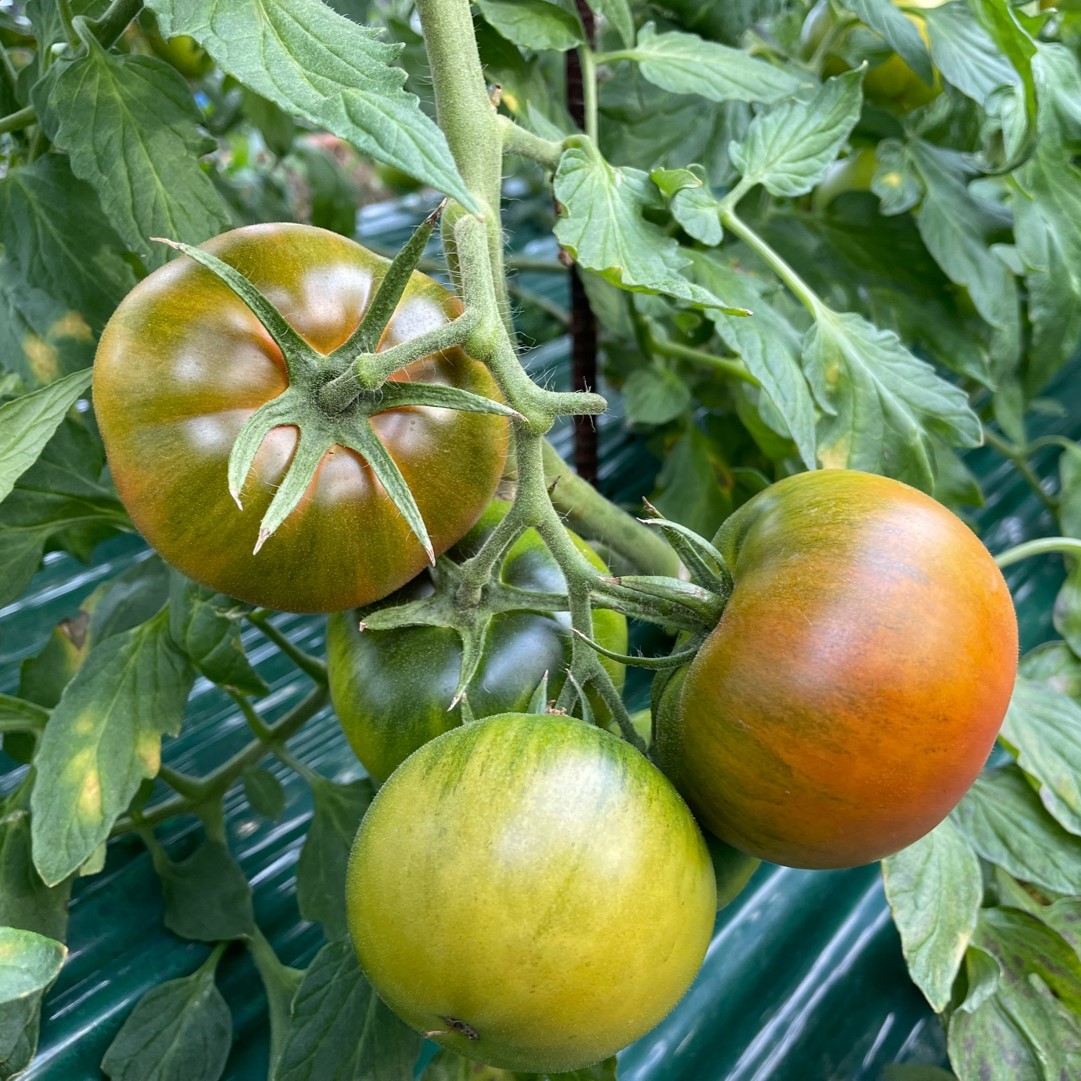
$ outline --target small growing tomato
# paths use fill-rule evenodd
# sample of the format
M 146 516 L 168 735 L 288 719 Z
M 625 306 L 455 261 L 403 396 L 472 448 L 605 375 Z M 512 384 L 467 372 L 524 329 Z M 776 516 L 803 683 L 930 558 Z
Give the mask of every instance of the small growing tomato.
M 712 934 L 716 890 L 708 851 L 690 812 L 666 778 L 637 751 L 612 734 L 570 717 L 506 714 L 472 723 L 438 737 L 410 756 L 379 791 L 357 833 L 347 872 L 348 925 L 361 965 L 378 993 L 404 1021 L 459 1054 L 503 1068 L 542 1073 L 571 1071 L 601 1060 L 647 1032 L 671 1010 L 696 974 Z
M 988 758 L 1010 699 L 1017 668 L 1018 632 L 1010 593 L 993 559 L 966 524 L 930 497 L 888 478 L 847 470 L 822 470 L 789 477 L 751 499 L 722 526 L 715 540 L 736 580 L 722 617 L 692 662 L 673 677 L 662 693 L 657 712 L 657 747 L 664 767 L 707 829 L 740 850 L 773 862 L 802 867 L 842 867 L 877 860 L 919 839 L 941 821 L 968 789 Z
M 461 676 L 462 642 L 457 630 L 446 626 L 409 626 L 387 630 L 358 628 L 363 612 L 332 613 L 327 628 L 327 665 L 332 703 L 354 752 L 373 778 L 381 782 L 417 747 L 462 723 L 462 707 L 449 708 Z M 528 530 L 510 548 L 499 563 L 490 592 L 504 586 L 521 592 L 521 607 L 495 614 L 484 640 L 480 665 L 467 690 L 470 709 L 476 718 L 526 709 L 539 682 L 548 673 L 550 697 L 559 695 L 571 651 L 568 613 L 527 610 L 528 596 L 564 592 L 563 574 L 536 531 Z M 510 505 L 494 500 L 471 531 L 447 553 L 450 559 L 461 562 L 476 552 Z M 613 610 L 594 611 L 594 636 L 600 644 L 615 652 L 627 652 L 626 618 Z M 385 602 L 390 606 L 432 593 L 434 586 L 426 572 Z M 608 573 L 604 563 L 583 541 L 571 534 L 577 547 L 601 573 Z M 601 659 L 618 686 L 623 683 L 623 665 Z M 601 700 L 590 695 L 591 705 L 600 719 L 609 717 Z
M 224 282 L 189 258 L 181 256 L 147 276 L 121 303 L 104 330 L 96 355 L 93 390 L 95 408 L 118 492 L 139 530 L 167 561 L 198 582 L 251 603 L 292 611 L 336 611 L 373 602 L 410 580 L 428 563 L 424 550 L 368 465 L 355 451 L 335 445 L 325 454 L 301 502 L 256 555 L 252 553 L 263 516 L 297 448 L 297 429 L 286 424 L 272 429 L 261 446 L 244 487 L 242 511 L 228 494 L 227 463 L 237 433 L 252 413 L 290 385 L 281 354 L 258 319 Z M 346 341 L 358 325 L 389 263 L 345 237 L 310 226 L 284 223 L 243 227 L 206 242 L 204 248 L 245 274 L 319 353 L 327 354 Z M 507 442 L 507 422 L 503 417 L 411 405 L 374 414 L 370 422 L 412 491 L 437 554 L 448 549 L 472 526 L 490 499 L 502 472 Z M 382 350 L 444 324 L 461 313 L 460 302 L 429 277 L 415 272 L 378 346 Z M 422 359 L 395 374 L 391 379 L 451 385 L 491 398 L 499 395 L 486 367 L 456 349 Z

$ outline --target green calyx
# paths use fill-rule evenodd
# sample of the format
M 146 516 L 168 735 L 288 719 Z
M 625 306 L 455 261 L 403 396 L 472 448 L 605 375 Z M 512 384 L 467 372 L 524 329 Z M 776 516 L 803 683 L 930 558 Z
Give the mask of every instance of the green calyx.
M 282 354 L 289 381 L 287 389 L 252 414 L 238 433 L 229 458 L 228 481 L 231 497 L 242 507 L 242 489 L 266 436 L 276 427 L 293 426 L 299 435 L 293 458 L 261 522 L 253 549 L 256 554 L 296 507 L 308 489 L 325 455 L 338 445 L 361 456 L 402 515 L 432 563 L 436 559 L 427 528 L 408 484 L 371 423 L 376 414 L 407 407 L 428 407 L 519 417 L 517 412 L 506 405 L 456 387 L 391 380 L 393 374 L 415 361 L 462 345 L 476 323 L 467 313 L 450 323 L 381 352 L 375 351 L 424 249 L 439 211 L 423 223 L 388 269 L 366 313 L 348 341 L 327 356 L 311 346 L 245 275 L 207 252 L 175 241 L 156 238 L 189 256 L 227 284 L 259 320 Z

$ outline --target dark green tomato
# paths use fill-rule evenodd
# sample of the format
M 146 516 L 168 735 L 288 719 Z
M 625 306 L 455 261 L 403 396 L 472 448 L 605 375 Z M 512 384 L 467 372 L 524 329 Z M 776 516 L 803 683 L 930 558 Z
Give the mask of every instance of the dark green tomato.
M 331 614 L 327 634 L 327 661 L 332 701 L 348 740 L 369 773 L 381 783 L 416 748 L 461 723 L 461 707 L 449 708 L 461 674 L 462 646 L 458 632 L 448 627 L 425 626 L 359 631 L 361 611 Z M 571 653 L 569 615 L 565 612 L 518 611 L 495 614 L 487 634 L 480 666 L 467 692 L 469 705 L 475 717 L 525 710 L 544 675 L 548 673 L 550 698 L 559 694 Z M 507 551 L 498 569 L 498 583 L 533 592 L 562 592 L 566 586 L 561 572 L 538 534 L 530 529 Z M 487 535 L 506 512 L 507 504 L 494 500 L 475 527 L 447 555 L 460 562 L 476 552 Z M 616 652 L 627 651 L 626 618 L 610 609 L 594 611 L 594 634 L 599 643 Z M 432 593 L 433 585 L 426 573 L 386 602 L 389 606 Z M 604 563 L 581 539 L 571 534 L 574 543 L 600 572 L 608 573 Z M 623 683 L 623 666 L 602 660 L 618 686 Z M 601 720 L 609 716 L 600 699 L 590 695 L 591 706 Z
M 136 526 L 164 558 L 188 576 L 226 594 L 266 607 L 294 611 L 336 611 L 373 602 L 409 581 L 428 564 L 423 549 L 361 456 L 336 445 L 325 455 L 302 501 L 256 555 L 252 554 L 261 519 L 295 451 L 296 428 L 274 428 L 262 444 L 241 494 L 243 510 L 230 498 L 226 467 L 237 432 L 254 411 L 286 389 L 288 380 L 280 352 L 258 320 L 225 283 L 187 257 L 179 257 L 147 277 L 122 302 L 104 330 L 95 361 L 94 404 L 117 489 Z M 326 355 L 345 342 L 358 324 L 387 268 L 387 261 L 350 240 L 328 231 L 294 223 L 248 226 L 209 240 L 203 247 L 247 275 L 315 349 Z M 377 413 L 371 423 L 411 488 L 438 554 L 464 536 L 487 504 L 501 476 L 509 433 L 504 417 L 411 406 Z M 444 324 L 460 314 L 460 303 L 436 281 L 415 272 L 379 345 L 382 350 Z M 457 349 L 412 363 L 391 379 L 452 385 L 491 398 L 499 394 L 486 368 Z

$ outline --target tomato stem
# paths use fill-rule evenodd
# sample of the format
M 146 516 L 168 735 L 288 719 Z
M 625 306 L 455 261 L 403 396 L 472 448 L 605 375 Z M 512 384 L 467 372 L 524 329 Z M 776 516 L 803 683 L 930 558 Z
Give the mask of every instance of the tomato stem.
M 1057 536 L 1036 539 L 1019 544 L 999 554 L 994 560 L 1001 570 L 1030 557 L 1049 554 L 1060 554 L 1081 557 L 1081 540 L 1069 537 Z

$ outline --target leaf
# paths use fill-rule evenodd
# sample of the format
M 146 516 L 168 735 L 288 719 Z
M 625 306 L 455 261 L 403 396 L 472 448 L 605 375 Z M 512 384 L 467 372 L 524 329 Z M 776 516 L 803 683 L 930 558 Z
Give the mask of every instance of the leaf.
M 844 0 L 844 6 L 856 14 L 862 22 L 880 34 L 886 42 L 924 82 L 930 85 L 933 77 L 932 67 L 927 47 L 915 23 L 889 0 Z
M 843 467 L 883 473 L 929 491 L 933 480 L 928 433 L 935 433 L 953 445 L 976 446 L 982 441 L 982 429 L 962 390 L 941 378 L 930 365 L 914 356 L 892 331 L 880 330 L 855 313 L 837 313 L 822 311 L 804 340 L 803 353 L 806 373 L 816 398 L 827 414 L 818 424 L 818 458 L 825 467 Z
M 374 795 L 374 786 L 367 778 L 340 785 L 320 778 L 311 785 L 314 804 L 313 818 L 297 865 L 297 898 L 302 918 L 321 924 L 329 940 L 342 939 L 347 933 L 344 901 L 346 870 L 349 853 L 359 825 Z
M 985 105 L 997 87 L 1017 82 L 1017 75 L 1010 63 L 997 48 L 987 32 L 965 5 L 954 3 L 921 11 L 921 15 L 926 19 L 932 60 L 946 81 L 980 105 Z
M 458 1055 L 444 1048 L 436 1054 L 421 1076 L 420 1081 L 521 1081 L 523 1075 L 487 1065 Z
M 187 858 L 179 862 L 160 857 L 155 860 L 155 867 L 161 879 L 165 903 L 164 924 L 174 934 L 193 941 L 214 942 L 250 936 L 254 930 L 251 885 L 223 842 L 208 840 Z
M 619 58 L 637 62 L 644 77 L 659 88 L 678 94 L 696 94 L 718 104 L 733 101 L 775 103 L 791 96 L 809 81 L 805 76 L 797 75 L 737 49 L 704 40 L 696 35 L 674 31 L 656 33 L 653 23 L 647 23 L 639 32 L 636 47 L 617 54 Z
M 74 176 L 65 157 L 49 152 L 26 166 L 11 169 L 0 181 L 0 237 L 6 257 L 18 268 L 29 286 L 39 289 L 70 309 L 80 313 L 93 330 L 100 331 L 122 297 L 135 285 L 135 275 L 122 256 L 123 246 L 103 215 L 94 189 Z
M 901 937 L 903 952 L 912 978 L 937 1013 L 943 1012 L 950 1003 L 952 989 L 977 923 L 983 892 L 982 872 L 977 856 L 951 821 L 947 819 L 922 839 L 883 861 L 883 874 L 886 896 Z
M 285 791 L 280 780 L 265 768 L 253 767 L 245 771 L 242 777 L 243 789 L 249 805 L 254 812 L 274 821 L 279 821 L 284 812 L 286 801 Z
M 1081 894 L 1081 840 L 1071 835 L 1048 814 L 1019 768 L 1011 766 L 984 771 L 954 811 L 953 820 L 980 856 L 1001 867 L 1017 879 L 1058 893 Z
M 353 144 L 361 151 L 451 195 L 471 211 L 480 210 L 459 175 L 443 133 L 420 108 L 418 99 L 403 90 L 405 73 L 393 65 L 402 47 L 380 43 L 377 30 L 352 23 L 317 0 L 150 0 L 165 37 L 186 33 L 196 40 L 224 71 L 264 98 Z
M 55 979 L 59 973 L 67 954 L 66 946 L 36 932 L 0 926 L 0 1004 L 4 1004 L 33 995 L 46 989 Z
M 862 104 L 861 73 L 857 71 L 829 79 L 811 97 L 787 102 L 758 115 L 752 122 L 743 141 L 733 143 L 730 149 L 732 160 L 748 184 L 762 184 L 772 195 L 793 196 L 809 193 L 822 178 L 826 170 L 838 155 L 860 115 Z
M 161 735 L 178 733 L 194 673 L 169 637 L 167 611 L 147 623 L 101 641 L 63 692 L 43 735 L 36 760 L 37 774 L 31 800 L 34 862 L 45 883 L 55 884 L 74 872 L 108 836 L 113 824 L 125 810 L 144 778 L 154 777 L 159 770 Z
M 956 1076 L 947 1070 L 931 1065 L 912 1063 L 891 1063 L 884 1066 L 881 1081 L 957 1081 Z
M 784 421 L 805 465 L 812 469 L 817 465 L 814 400 L 801 364 L 802 343 L 797 326 L 770 303 L 765 284 L 748 273 L 723 264 L 718 256 L 697 252 L 693 256 L 695 270 L 709 287 L 724 294 L 752 312 L 751 317 L 734 317 L 713 310 L 708 313 L 723 341 L 740 356 Z
M 0 820 L 0 925 L 31 931 L 62 942 L 66 937 L 68 921 L 67 904 L 71 890 L 71 879 L 51 888 L 45 885 L 33 865 L 31 853 L 31 836 L 29 815 L 24 811 L 15 811 Z
M 633 424 L 660 425 L 674 419 L 682 414 L 691 404 L 691 392 L 685 381 L 670 369 L 653 365 L 634 370 L 628 378 L 624 387 L 627 420 Z
M 594 14 L 608 22 L 616 31 L 625 47 L 632 45 L 635 37 L 634 16 L 629 0 L 585 0 Z
M 216 985 L 213 965 L 205 965 L 190 976 L 168 981 L 154 988 L 142 997 L 117 1034 L 101 1064 L 102 1070 L 114 1081 L 216 1081 L 223 1076 L 232 1041 L 232 1018 L 228 1007 Z
M 40 1023 L 40 1010 L 43 993 L 35 994 L 0 1005 L 0 1078 L 4 1081 L 20 1077 L 35 1055 L 38 1043 Z
M 392 1014 L 373 991 L 361 971 L 348 940 L 325 945 L 312 962 L 293 1001 L 291 1028 L 274 1076 L 274 1081 L 413 1081 L 413 1066 L 420 1051 L 421 1037 Z
M 85 370 L 62 378 L 40 389 L 12 400 L 0 406 L 0 502 L 7 498 L 19 477 L 35 462 L 77 399 L 90 385 L 91 371 Z
M 207 173 L 200 166 L 198 157 L 216 145 L 196 127 L 201 118 L 185 79 L 157 57 L 108 53 L 86 34 L 87 54 L 68 65 L 56 80 L 47 102 L 57 121 L 54 143 L 69 154 L 72 172 L 93 186 L 112 225 L 130 248 L 152 268 L 164 263 L 172 254 L 164 246 L 151 243 L 149 237 L 166 237 L 197 245 L 230 225 L 230 214 Z
M 540 51 L 547 50 L 565 51 L 576 47 L 584 42 L 583 28 L 577 15 L 546 0 L 476 0 L 476 4 L 487 22 L 509 41 L 522 48 Z
M 20 597 L 39 566 L 45 546 L 62 547 L 87 560 L 97 540 L 132 526 L 112 487 L 98 481 L 105 458 L 99 439 L 80 424 L 70 420 L 63 422 L 34 465 L 20 477 L 8 498 L 0 506 L 0 607 Z
M 610 166 L 591 146 L 569 148 L 562 156 L 554 180 L 554 193 L 563 210 L 555 228 L 556 237 L 582 267 L 600 274 L 611 283 L 631 291 L 664 294 L 703 307 L 733 310 L 706 289 L 688 280 L 682 272 L 689 262 L 675 241 L 659 227 L 644 220 L 643 211 L 656 203 L 657 193 L 645 172 Z
M 174 572 L 170 598 L 170 632 L 174 640 L 206 678 L 222 686 L 231 688 L 243 694 L 261 696 L 268 692 L 267 684 L 251 665 L 245 653 L 240 634 L 239 611 L 236 602 Z
M 1030 681 L 1038 682 L 1081 703 L 1081 658 L 1063 642 L 1046 642 L 1032 650 L 1022 658 L 1019 668 L 1019 675 Z
M 711 537 L 733 508 L 730 491 L 726 491 L 721 481 L 721 469 L 714 443 L 694 425 L 690 425 L 681 437 L 666 447 L 663 467 L 657 482 L 662 492 L 654 501 L 663 516 L 687 526 L 703 536 Z
M 1008 747 L 1025 773 L 1037 782 L 1040 799 L 1047 811 L 1072 834 L 1081 835 L 1081 706 L 1062 693 L 1024 678 L 1018 678 L 1004 722 L 1000 738 Z

